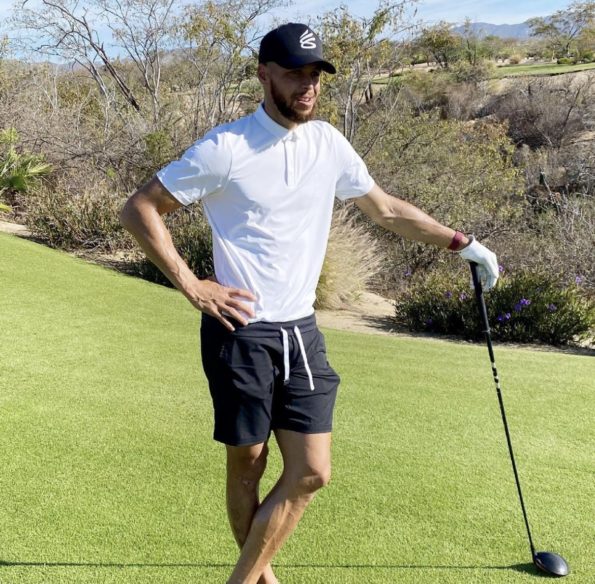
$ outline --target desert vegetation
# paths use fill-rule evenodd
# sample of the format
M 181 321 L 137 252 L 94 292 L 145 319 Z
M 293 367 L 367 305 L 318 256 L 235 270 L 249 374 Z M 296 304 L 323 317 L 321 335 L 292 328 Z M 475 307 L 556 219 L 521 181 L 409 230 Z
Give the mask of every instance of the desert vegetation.
M 503 272 L 502 300 L 494 317 L 512 315 L 499 329 L 503 337 L 562 344 L 593 333 L 595 201 L 595 71 L 542 77 L 499 77 L 496 66 L 544 61 L 551 67 L 592 61 L 595 48 L 594 2 L 574 3 L 548 20 L 532 20 L 533 37 L 527 42 L 477 36 L 469 25 L 459 34 L 446 23 L 414 30 L 408 15 L 411 1 L 380 6 L 370 19 L 357 18 L 345 7 L 321 16 L 313 25 L 321 32 L 328 58 L 337 65 L 338 75 L 326 77 L 318 116 L 338 127 L 360 152 L 377 182 L 386 190 L 413 202 L 441 221 L 475 235 L 498 253 Z M 16 34 L 0 45 L 0 217 L 27 224 L 38 238 L 55 247 L 117 254 L 123 269 L 162 282 L 157 270 L 144 261 L 117 221 L 119 208 L 128 195 L 213 126 L 255 110 L 261 96 L 254 74 L 263 17 L 281 3 L 276 0 L 211 0 L 175 10 L 172 0 L 94 0 L 88 3 L 41 0 L 34 10 L 24 1 L 9 23 Z M 319 291 L 319 304 L 338 306 L 351 302 L 367 286 L 397 301 L 397 315 L 402 326 L 435 332 L 464 333 L 460 320 L 434 317 L 428 311 L 448 295 L 459 297 L 469 278 L 463 263 L 450 255 L 379 231 L 350 205 L 338 205 Z M 199 276 L 211 274 L 209 230 L 199 205 L 167 217 L 177 246 Z M 533 317 L 540 306 L 545 323 L 521 334 L 512 317 L 529 314 L 513 308 L 522 299 L 530 300 Z M 554 334 L 546 324 L 571 313 Z M 99 36 L 109 34 L 111 49 Z M 395 40 L 409 32 L 410 41 Z M 508 299 L 507 289 L 521 296 Z M 414 303 L 425 297 L 424 308 Z

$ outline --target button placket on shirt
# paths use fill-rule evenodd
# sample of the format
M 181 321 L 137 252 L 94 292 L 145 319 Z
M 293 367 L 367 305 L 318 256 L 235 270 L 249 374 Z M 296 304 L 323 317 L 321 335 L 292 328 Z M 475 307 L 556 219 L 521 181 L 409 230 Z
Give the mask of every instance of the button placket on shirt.
M 285 153 L 286 171 L 286 184 L 290 187 L 295 186 L 297 173 L 297 152 L 296 143 L 298 138 L 294 130 L 283 139 Z

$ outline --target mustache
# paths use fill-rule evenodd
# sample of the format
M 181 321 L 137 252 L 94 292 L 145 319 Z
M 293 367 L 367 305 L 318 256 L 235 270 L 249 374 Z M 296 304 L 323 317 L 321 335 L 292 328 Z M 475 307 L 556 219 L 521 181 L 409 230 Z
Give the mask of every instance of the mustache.
M 279 112 L 287 119 L 297 123 L 304 123 L 313 119 L 316 113 L 317 99 L 317 94 L 309 95 L 311 90 L 297 92 L 287 97 L 283 96 L 275 84 L 271 84 L 271 96 Z M 298 99 L 306 96 L 312 97 L 312 106 L 308 113 L 300 112 L 293 103 Z

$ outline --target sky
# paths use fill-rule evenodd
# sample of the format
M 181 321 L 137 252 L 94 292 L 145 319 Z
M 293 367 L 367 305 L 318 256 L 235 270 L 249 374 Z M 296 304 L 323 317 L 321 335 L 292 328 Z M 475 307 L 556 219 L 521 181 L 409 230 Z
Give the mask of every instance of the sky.
M 417 9 L 417 14 L 408 18 L 406 22 L 421 21 L 428 26 L 443 21 L 460 24 L 468 17 L 474 22 L 485 22 L 493 24 L 516 24 L 521 23 L 532 17 L 545 16 L 568 7 L 572 0 L 440 0 L 419 0 L 414 5 Z M 378 5 L 377 0 L 294 0 L 291 7 L 274 10 L 270 16 L 280 21 L 300 21 L 310 23 L 318 16 L 335 9 L 342 4 L 347 6 L 352 14 L 362 17 L 370 17 Z M 6 19 L 11 13 L 16 0 L 0 0 L 0 34 L 6 31 Z M 180 5 L 190 3 L 192 0 L 180 0 Z M 36 0 L 29 0 L 31 6 Z M 265 29 L 268 23 L 263 23 Z
M 570 5 L 571 0 L 424 0 L 420 0 L 414 5 L 417 9 L 417 18 L 428 24 L 434 24 L 443 21 L 460 24 L 468 17 L 475 22 L 485 22 L 493 24 L 516 24 L 521 23 L 533 17 L 546 16 L 560 10 L 565 9 Z M 342 2 L 336 0 L 301 0 L 292 7 L 278 11 L 280 15 L 291 18 L 295 15 L 307 15 L 322 14 L 338 7 Z M 373 0 L 354 0 L 342 3 L 349 7 L 351 13 L 361 16 L 370 16 L 378 4 Z
M 523 22 L 531 17 L 548 15 L 560 9 L 565 9 L 572 0 L 439 0 L 420 0 L 416 5 L 418 9 L 418 17 L 430 24 L 443 20 L 450 22 L 461 23 L 467 17 L 476 22 L 488 22 L 494 24 L 515 24 Z M 343 4 L 347 5 L 351 12 L 359 16 L 368 16 L 372 14 L 377 4 L 374 0 L 355 0 L 351 1 L 329 0 L 296 0 L 291 8 L 276 11 L 276 15 L 283 19 L 287 18 L 291 19 L 297 16 L 310 17 L 324 13 L 334 9 Z M 7 18 L 15 0 L 0 0 L 0 18 Z

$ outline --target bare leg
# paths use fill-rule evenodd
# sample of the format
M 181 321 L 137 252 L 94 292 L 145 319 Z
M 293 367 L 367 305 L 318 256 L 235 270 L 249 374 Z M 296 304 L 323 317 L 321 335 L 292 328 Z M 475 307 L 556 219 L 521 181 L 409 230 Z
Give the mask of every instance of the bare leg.
M 276 437 L 284 460 L 284 470 L 278 482 L 255 512 L 248 535 L 244 543 L 239 560 L 227 584 L 257 584 L 266 567 L 295 528 L 307 506 L 314 497 L 316 491 L 328 483 L 330 479 L 330 456 L 331 434 L 302 434 L 285 430 L 277 430 Z
M 230 525 L 238 546 L 242 548 L 247 537 L 253 517 L 259 505 L 259 482 L 266 468 L 268 449 L 267 443 L 242 447 L 227 446 L 227 508 Z M 270 565 L 266 564 L 261 576 L 257 584 L 279 584 Z

